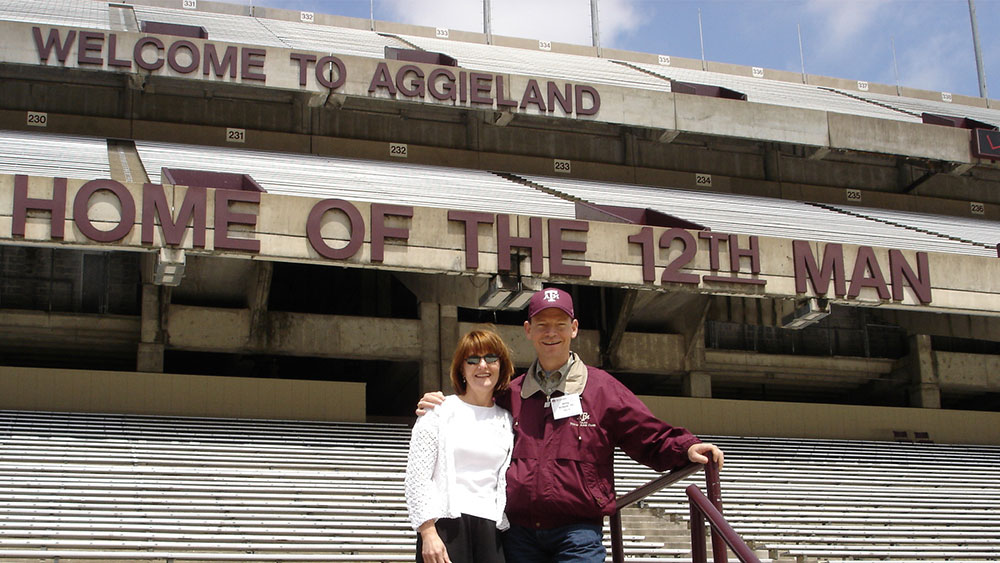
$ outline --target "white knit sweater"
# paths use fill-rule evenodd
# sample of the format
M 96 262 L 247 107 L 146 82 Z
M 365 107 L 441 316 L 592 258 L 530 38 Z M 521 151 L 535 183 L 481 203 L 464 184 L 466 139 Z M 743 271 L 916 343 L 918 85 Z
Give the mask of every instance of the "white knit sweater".
M 462 514 L 456 507 L 455 497 L 456 485 L 454 422 L 453 418 L 461 398 L 451 394 L 443 403 L 419 418 L 412 431 L 405 482 L 405 493 L 411 526 L 415 530 L 426 521 L 441 518 L 458 518 Z M 483 440 L 499 440 L 498 444 L 506 453 L 505 459 L 497 474 L 496 515 L 497 529 L 504 530 L 510 526 L 503 511 L 506 504 L 506 474 L 513 446 L 512 418 L 508 411 L 497 408 L 501 415 L 481 422 L 484 426 L 482 433 Z

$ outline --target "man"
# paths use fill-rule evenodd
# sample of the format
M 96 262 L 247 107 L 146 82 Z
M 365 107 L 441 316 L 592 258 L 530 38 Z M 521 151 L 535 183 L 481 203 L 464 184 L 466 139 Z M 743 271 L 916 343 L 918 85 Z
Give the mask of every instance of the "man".
M 538 358 L 525 373 L 511 382 L 509 392 L 497 397 L 497 404 L 511 411 L 514 419 L 514 447 L 507 475 L 507 514 L 511 526 L 502 539 L 507 560 L 518 563 L 604 563 L 606 555 L 602 540 L 602 518 L 615 513 L 613 463 L 614 447 L 620 447 L 632 458 L 660 472 L 685 465 L 689 461 L 707 464 L 709 454 L 721 467 L 724 455 L 718 447 L 703 442 L 683 428 L 673 427 L 655 418 L 646 406 L 620 382 L 603 370 L 588 366 L 569 348 L 579 329 L 570 294 L 552 287 L 535 294 L 529 302 L 525 333 L 533 345 Z M 440 393 L 428 393 L 418 405 L 418 414 L 440 402 Z

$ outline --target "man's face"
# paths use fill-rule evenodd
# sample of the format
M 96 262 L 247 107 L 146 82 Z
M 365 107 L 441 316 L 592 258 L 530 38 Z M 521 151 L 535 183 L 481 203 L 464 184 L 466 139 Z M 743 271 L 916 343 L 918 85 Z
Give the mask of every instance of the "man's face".
M 548 371 L 559 368 L 568 361 L 572 339 L 576 337 L 578 332 L 578 322 L 558 308 L 549 308 L 541 311 L 524 324 L 526 335 L 533 345 L 542 368 Z

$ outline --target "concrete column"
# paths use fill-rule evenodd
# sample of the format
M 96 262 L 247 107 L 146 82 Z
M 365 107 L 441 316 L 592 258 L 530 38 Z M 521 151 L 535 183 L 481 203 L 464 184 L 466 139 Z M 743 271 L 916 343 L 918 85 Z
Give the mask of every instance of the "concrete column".
M 457 306 L 451 305 L 441 305 L 439 325 L 440 333 L 440 349 L 441 389 L 447 393 L 452 393 L 455 391 L 450 382 L 450 370 L 452 358 L 455 350 L 455 346 L 460 336 L 459 332 L 457 315 L 458 316 Z
M 692 371 L 683 376 L 683 393 L 685 397 L 707 398 L 711 398 L 711 375 L 706 372 Z
M 422 348 L 419 392 L 421 396 L 427 392 L 444 390 L 441 383 L 441 375 L 440 316 L 440 304 L 421 302 L 419 306 L 419 310 L 421 325 Z
M 137 371 L 146 372 L 162 373 L 164 369 L 164 346 L 161 319 L 162 303 L 160 286 L 146 283 L 142 285 L 141 304 L 140 341 L 137 351 Z
M 911 378 L 910 397 L 911 406 L 941 409 L 940 388 L 935 366 L 931 344 L 931 337 L 927 335 L 913 335 L 910 339 Z

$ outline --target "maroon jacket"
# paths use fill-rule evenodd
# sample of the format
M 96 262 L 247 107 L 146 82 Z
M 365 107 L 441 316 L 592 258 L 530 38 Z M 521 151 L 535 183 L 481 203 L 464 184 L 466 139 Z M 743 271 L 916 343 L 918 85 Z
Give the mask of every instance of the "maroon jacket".
M 688 464 L 687 449 L 700 440 L 684 428 L 673 427 L 657 419 L 633 393 L 607 372 L 588 366 L 588 378 L 581 398 L 583 414 L 554 421 L 551 408 L 544 407 L 545 397 L 541 392 L 523 400 L 520 395 L 525 374 L 511 381 L 510 392 L 498 395 L 497 404 L 511 411 L 514 419 L 514 448 L 507 476 L 507 516 L 512 523 L 534 529 L 548 529 L 570 524 L 586 523 L 601 524 L 603 517 L 615 513 L 615 500 L 613 461 L 615 447 L 619 446 L 632 458 L 660 472 Z

